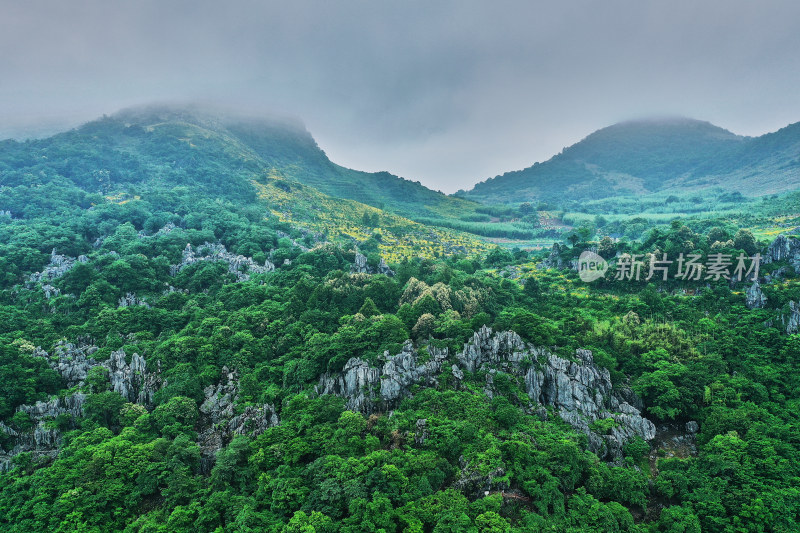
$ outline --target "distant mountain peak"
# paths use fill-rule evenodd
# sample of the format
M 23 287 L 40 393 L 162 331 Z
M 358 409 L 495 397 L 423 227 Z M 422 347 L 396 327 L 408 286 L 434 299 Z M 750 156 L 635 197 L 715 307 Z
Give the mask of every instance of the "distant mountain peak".
M 599 129 L 547 161 L 518 171 L 509 172 L 477 184 L 470 192 L 460 195 L 487 203 L 545 200 L 566 201 L 628 195 L 638 195 L 667 190 L 719 186 L 751 195 L 767 194 L 800 187 L 800 174 L 797 169 L 798 151 L 795 132 L 789 127 L 774 133 L 755 138 L 740 136 L 709 122 L 680 116 L 638 118 L 621 122 Z
M 156 102 L 148 104 L 134 106 L 123 109 L 112 115 L 112 118 L 133 123 L 173 122 L 172 121 L 193 123 L 205 127 L 222 128 L 235 124 L 242 124 L 278 127 L 300 131 L 307 132 L 305 125 L 299 118 L 290 115 L 271 112 L 260 109 L 250 109 L 227 106 L 212 103 L 194 102 Z

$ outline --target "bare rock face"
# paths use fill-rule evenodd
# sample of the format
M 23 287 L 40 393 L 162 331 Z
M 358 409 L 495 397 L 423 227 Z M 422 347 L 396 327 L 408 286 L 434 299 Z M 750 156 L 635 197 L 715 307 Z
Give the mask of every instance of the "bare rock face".
M 214 244 L 206 242 L 197 248 L 197 252 L 189 243 L 184 250 L 181 263 L 171 266 L 170 271 L 173 276 L 188 266 L 201 261 L 222 261 L 227 263 L 229 273 L 234 274 L 239 282 L 249 280 L 251 274 L 269 273 L 275 270 L 275 265 L 268 260 L 262 265 L 257 264 L 252 258 L 228 252 L 225 246 L 219 242 Z
M 755 280 L 746 293 L 746 305 L 749 309 L 762 308 L 767 304 L 767 297 L 763 293 L 758 280 Z
M 166 382 L 162 379 L 160 362 L 153 371 L 148 370 L 146 359 L 135 352 L 128 363 L 124 350 L 115 350 L 107 361 L 99 363 L 91 356 L 98 348 L 86 342 L 72 343 L 61 342 L 57 345 L 54 358 L 39 347 L 34 352 L 34 356 L 45 358 L 53 369 L 60 374 L 69 388 L 83 386 L 91 369 L 100 366 L 107 371 L 110 388 L 128 401 L 142 405 L 149 409 L 153 407 L 155 394 Z M 200 408 L 201 417 L 198 428 L 204 470 L 209 471 L 217 451 L 226 445 L 237 435 L 255 436 L 280 423 L 274 405 L 247 406 L 237 410 L 239 379 L 237 372 L 223 368 L 223 375 L 218 384 L 207 387 L 204 391 L 205 399 Z M 61 444 L 61 431 L 52 427 L 52 421 L 65 413 L 73 420 L 83 416 L 83 406 L 87 396 L 79 391 L 61 399 L 57 398 L 31 405 L 22 405 L 17 410 L 28 414 L 33 424 L 32 430 L 21 432 L 0 421 L 0 431 L 13 439 L 14 447 L 10 452 L 0 452 L 0 472 L 8 469 L 14 456 L 23 452 L 33 452 L 36 457 L 55 457 Z
M 62 439 L 60 431 L 51 425 L 52 421 L 63 415 L 70 415 L 70 426 L 73 420 L 83 415 L 83 405 L 87 396 L 81 393 L 76 393 L 63 398 L 53 398 L 48 401 L 39 401 L 32 405 L 21 405 L 16 411 L 27 414 L 32 424 L 32 428 L 27 431 L 17 431 L 0 421 L 0 431 L 13 439 L 13 448 L 7 452 L 0 451 L 0 473 L 9 470 L 13 457 L 24 452 L 31 453 L 35 460 L 48 459 L 53 458 L 57 455 Z
M 357 251 L 355 255 L 354 263 L 351 267 L 351 273 L 383 274 L 389 277 L 393 277 L 396 273 L 388 267 L 382 256 L 376 269 L 371 267 L 367 264 L 367 257 Z
M 567 265 L 564 260 L 560 256 L 560 254 L 563 249 L 559 243 L 554 243 L 549 256 L 540 263 L 539 263 L 538 267 L 542 269 L 564 269 Z
M 389 268 L 388 264 L 384 260 L 381 256 L 377 269 L 377 273 L 385 275 L 392 278 L 395 274 L 395 272 Z
M 369 268 L 367 264 L 367 257 L 357 251 L 355 255 L 354 263 L 351 267 L 351 272 L 356 273 L 369 273 Z
M 201 430 L 198 436 L 202 457 L 202 469 L 207 472 L 213 464 L 217 451 L 227 445 L 235 435 L 244 435 L 257 436 L 270 427 L 277 426 L 279 421 L 275 407 L 270 404 L 264 404 L 260 406 L 247 406 L 240 414 L 236 415 L 235 410 L 238 399 L 239 377 L 236 371 L 223 367 L 221 380 L 215 385 L 208 386 L 204 391 L 205 399 L 199 409 L 201 416 L 200 424 Z
M 131 307 L 140 305 L 146 307 L 150 307 L 148 303 L 144 299 L 140 298 L 133 292 L 129 292 L 124 296 L 119 298 L 118 303 L 118 308 Z
M 538 413 L 545 406 L 550 406 L 568 423 L 588 436 L 590 449 L 603 457 L 620 458 L 624 445 L 636 436 L 648 441 L 655 437 L 655 425 L 641 415 L 641 402 L 631 390 L 626 388 L 613 389 L 608 370 L 595 366 L 590 350 L 577 350 L 573 361 L 551 354 L 547 349 L 526 344 L 515 332 L 494 332 L 484 325 L 464 346 L 463 350 L 451 357 L 447 351 L 430 348 L 430 359 L 423 363 L 419 354 L 408 340 L 401 353 L 394 356 L 384 353 L 382 369 L 375 368 L 361 358 L 351 358 L 340 373 L 322 375 L 316 389 L 317 394 L 333 394 L 346 398 L 348 409 L 367 413 L 395 408 L 403 398 L 410 396 L 411 386 L 438 386 L 437 378 L 443 370 L 451 372 L 458 382 L 464 379 L 464 372 L 487 371 L 486 395 L 498 394 L 493 385 L 493 377 L 498 370 L 517 378 L 524 387 L 532 403 L 528 410 Z M 592 423 L 604 419 L 613 419 L 611 430 L 601 435 L 592 430 Z M 444 363 L 455 360 L 449 367 Z
M 136 352 L 131 357 L 131 362 L 127 364 L 127 356 L 123 350 L 114 351 L 106 362 L 98 362 L 92 356 L 97 350 L 96 346 L 83 342 L 77 344 L 61 342 L 55 346 L 55 358 L 40 348 L 34 350 L 33 356 L 45 358 L 53 370 L 60 374 L 68 388 L 83 386 L 90 369 L 97 366 L 105 368 L 108 373 L 111 390 L 117 392 L 129 402 L 141 404 L 150 408 L 153 403 L 153 396 L 164 384 L 161 374 L 160 361 L 154 371 L 148 371 L 146 360 Z
M 800 333 L 800 304 L 793 301 L 789 301 L 789 307 L 790 313 L 787 321 L 786 328 L 786 333 L 791 335 L 792 334 Z
M 41 348 L 37 348 L 33 355 L 35 356 L 47 358 L 50 365 L 64 380 L 68 388 L 83 384 L 90 368 L 99 364 L 90 356 L 97 351 L 97 347 L 85 342 L 79 342 L 75 344 L 61 341 L 55 346 L 55 354 L 57 359 L 53 359 L 45 352 Z
M 800 269 L 800 240 L 792 237 L 788 237 L 784 235 L 778 235 L 769 246 L 763 260 L 766 263 L 781 261 L 788 261 L 796 269 Z
M 367 362 L 359 358 L 351 358 L 346 363 L 341 373 L 335 374 L 324 374 L 315 388 L 318 394 L 331 394 L 347 398 L 347 408 L 353 411 L 371 412 L 374 401 L 376 388 L 380 387 L 380 370 L 372 367 Z
M 31 274 L 29 280 L 33 283 L 50 281 L 61 277 L 70 269 L 74 266 L 76 259 L 65 255 L 57 254 L 55 247 L 51 253 L 49 264 L 44 269 L 42 272 L 38 272 Z
M 49 284 L 42 285 L 42 290 L 45 294 L 45 298 L 49 300 L 53 297 L 56 297 L 60 295 L 60 289 Z
M 145 358 L 136 353 L 132 354 L 130 365 L 126 361 L 126 356 L 123 350 L 113 351 L 109 360 L 101 364 L 108 370 L 112 389 L 132 403 L 138 403 L 145 406 L 152 406 L 155 392 L 160 389 L 163 384 L 161 377 L 160 361 L 155 372 L 148 372 Z
M 153 372 L 148 371 L 145 359 L 135 352 L 128 364 L 124 350 L 113 351 L 108 361 L 98 362 L 91 356 L 97 351 L 97 347 L 85 342 L 69 343 L 61 341 L 56 345 L 53 357 L 40 348 L 35 349 L 32 356 L 45 358 L 52 369 L 60 375 L 68 388 L 82 387 L 91 369 L 99 366 L 107 371 L 110 388 L 130 402 L 152 407 L 154 394 L 163 386 L 160 363 Z M 0 431 L 11 437 L 14 445 L 11 451 L 0 455 L 0 470 L 7 469 L 12 458 L 22 452 L 32 452 L 35 457 L 55 457 L 61 444 L 61 432 L 51 424 L 62 415 L 69 415 L 67 427 L 74 427 L 74 421 L 83 415 L 83 405 L 87 396 L 82 392 L 75 392 L 62 398 L 53 398 L 45 402 L 40 401 L 32 405 L 20 405 L 16 411 L 28 414 L 33 426 L 30 431 L 17 431 L 0 421 Z

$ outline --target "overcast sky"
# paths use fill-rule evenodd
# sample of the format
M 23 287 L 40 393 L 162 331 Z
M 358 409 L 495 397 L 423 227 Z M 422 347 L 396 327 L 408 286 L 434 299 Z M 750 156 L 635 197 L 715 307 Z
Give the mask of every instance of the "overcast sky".
M 3 137 L 74 125 L 128 106 L 156 101 L 214 101 L 300 117 L 333 161 L 359 170 L 386 170 L 449 193 L 475 182 L 546 159 L 595 130 L 621 120 L 658 115 L 681 115 L 707 120 L 741 135 L 758 135 L 800 120 L 800 1 L 740 0 L 597 0 L 533 2 L 419 1 L 201 1 L 139 0 L 135 2 L 0 0 L 0 133 Z

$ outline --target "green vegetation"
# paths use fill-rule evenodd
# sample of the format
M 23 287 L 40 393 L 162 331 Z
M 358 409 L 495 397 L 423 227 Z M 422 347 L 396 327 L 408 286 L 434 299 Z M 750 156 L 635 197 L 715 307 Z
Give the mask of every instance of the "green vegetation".
M 287 159 L 266 164 L 253 132 L 219 129 L 169 119 L 142 127 L 123 114 L 47 140 L 0 144 L 0 212 L 0 268 L 0 461 L 9 460 L 0 477 L 0 530 L 12 532 L 480 531 L 661 532 L 797 531 L 800 527 L 800 336 L 786 333 L 786 306 L 800 300 L 798 274 L 786 260 L 763 265 L 774 281 L 762 285 L 767 307 L 748 310 L 743 292 L 749 285 L 717 281 L 581 281 L 573 270 L 536 268 L 549 253 L 492 247 L 472 235 L 496 218 L 501 231 L 526 231 L 514 219 L 569 220 L 559 258 L 566 264 L 589 245 L 608 258 L 618 253 L 763 253 L 773 231 L 766 224 L 791 224 L 798 214 L 790 196 L 760 207 L 758 212 L 679 220 L 552 212 L 553 205 L 479 206 L 462 218 L 428 215 L 434 228 L 351 199 L 335 198 L 302 181 Z M 458 350 L 483 326 L 517 332 L 525 341 L 570 359 L 578 348 L 589 349 L 620 391 L 627 386 L 643 401 L 643 415 L 691 442 L 689 453 L 661 433 L 652 442 L 631 438 L 613 464 L 589 451 L 588 437 L 530 398 L 504 368 L 467 372 L 458 384 L 448 366 L 428 386 L 418 386 L 393 409 L 364 414 L 347 409 L 344 398 L 315 391 L 322 374 L 340 372 L 353 356 L 376 365 L 386 350 L 396 355 L 409 338 L 428 361 L 440 349 Z M 106 367 L 95 366 L 74 383 L 55 370 L 62 341 L 97 347 L 90 357 L 105 363 L 122 349 L 128 364 L 139 353 L 163 380 L 151 399 L 132 400 L 112 388 Z M 267 404 L 273 406 L 280 423 L 223 438 L 212 456 L 204 430 L 225 431 L 235 418 Z M 36 426 L 29 407 L 39 401 L 71 398 L 85 394 L 82 417 L 63 413 Z M 239 393 L 227 416 L 211 425 L 204 401 L 224 401 L 219 385 L 235 371 Z M 35 427 L 61 435 L 57 448 L 14 449 Z M 383 257 L 395 275 L 350 273 L 358 249 L 374 272 Z M 594 433 L 607 436 L 619 428 L 617 420 L 603 417 L 590 424 Z M 597 239 L 612 228 L 628 236 L 623 240 Z M 683 429 L 690 420 L 700 424 L 695 438 Z
M 729 193 L 739 193 L 745 196 L 763 196 L 797 189 L 800 163 L 796 148 L 800 132 L 800 123 L 790 125 L 777 132 L 754 138 L 741 137 L 705 122 L 687 119 L 667 119 L 625 122 L 599 130 L 545 162 L 517 171 L 509 172 L 480 183 L 468 192 L 460 192 L 457 196 L 487 203 L 516 203 L 521 201 L 590 202 L 600 199 L 624 198 L 630 200 L 653 193 L 662 193 L 667 196 L 704 198 L 708 196 L 706 188 L 722 187 Z

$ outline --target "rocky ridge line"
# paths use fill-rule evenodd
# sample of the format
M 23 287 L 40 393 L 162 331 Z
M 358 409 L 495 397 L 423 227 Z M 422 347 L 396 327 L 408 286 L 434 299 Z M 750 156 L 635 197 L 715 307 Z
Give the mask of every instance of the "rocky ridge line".
M 462 351 L 451 356 L 446 349 L 429 348 L 431 359 L 424 363 L 420 362 L 418 352 L 408 340 L 400 353 L 391 357 L 386 351 L 381 358 L 382 368 L 374 367 L 360 357 L 351 358 L 340 373 L 324 373 L 315 389 L 318 394 L 332 394 L 346 398 L 346 408 L 364 413 L 387 410 L 397 407 L 402 399 L 411 395 L 411 386 L 416 385 L 434 387 L 438 385 L 437 377 L 451 363 L 449 369 L 459 387 L 464 378 L 464 372 L 487 371 L 487 380 L 483 391 L 491 397 L 496 393 L 492 378 L 499 370 L 519 379 L 531 401 L 526 410 L 546 417 L 544 406 L 552 406 L 561 418 L 588 437 L 590 450 L 604 457 L 615 459 L 621 457 L 622 447 L 637 435 L 648 442 L 655 437 L 655 425 L 641 414 L 642 404 L 630 389 L 613 389 L 609 371 L 596 366 L 589 350 L 576 350 L 576 361 L 564 359 L 543 348 L 527 344 L 514 332 L 494 332 L 485 325 L 466 343 Z M 600 435 L 591 430 L 592 423 L 602 419 L 613 419 L 614 423 L 608 434 Z

